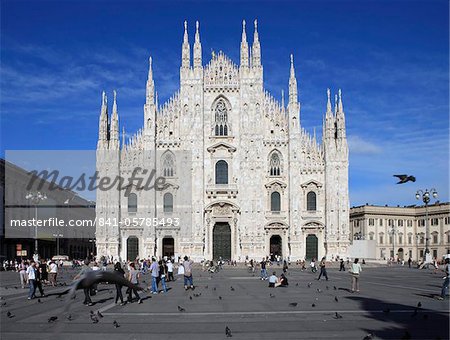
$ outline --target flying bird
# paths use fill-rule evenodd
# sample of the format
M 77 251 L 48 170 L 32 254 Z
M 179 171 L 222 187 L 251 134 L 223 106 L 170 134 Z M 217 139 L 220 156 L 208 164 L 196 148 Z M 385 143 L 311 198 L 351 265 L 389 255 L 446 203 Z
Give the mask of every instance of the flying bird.
M 393 176 L 398 178 L 399 180 L 400 181 L 395 184 L 403 184 L 409 181 L 414 182 L 416 181 L 416 178 L 413 176 L 409 176 L 405 174 L 401 175 L 393 175 Z
M 56 316 L 52 316 L 48 319 L 48 323 L 50 323 L 54 322 L 59 318 Z
M 418 302 L 417 306 L 418 308 L 422 307 L 422 306 L 421 302 Z
M 185 312 L 186 311 L 185 308 L 184 308 L 180 306 L 178 306 L 178 311 L 181 312 Z
M 8 318 L 12 318 L 16 316 L 15 315 L 9 311 L 7 311 L 7 314 L 6 314 Z
M 226 327 L 225 331 L 226 337 L 232 337 L 231 329 L 227 326 Z
M 115 320 L 113 322 L 114 327 L 116 328 L 120 327 L 119 323 Z
M 94 323 L 98 323 L 99 321 L 99 319 L 97 318 L 95 314 L 91 314 L 90 317 L 92 322 Z

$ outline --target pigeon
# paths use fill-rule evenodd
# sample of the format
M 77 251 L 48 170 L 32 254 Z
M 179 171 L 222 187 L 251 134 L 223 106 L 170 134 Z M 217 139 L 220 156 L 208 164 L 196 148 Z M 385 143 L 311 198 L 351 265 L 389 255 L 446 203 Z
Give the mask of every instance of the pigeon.
M 72 315 L 70 314 L 65 318 L 69 321 L 72 321 Z
M 342 315 L 341 315 L 337 312 L 335 312 L 335 314 L 334 318 L 337 319 L 342 319 L 343 318 Z
M 194 293 L 194 295 L 193 293 L 194 297 L 200 297 L 201 295 L 201 293 Z
M 219 296 L 219 300 L 222 300 L 222 298 L 223 297 Z
M 7 311 L 7 314 L 6 314 L 8 318 L 12 318 L 16 316 L 15 315 L 9 311 Z
M 320 293 L 322 292 L 322 290 L 318 288 L 317 287 L 317 292 Z
M 232 337 L 231 329 L 227 326 L 226 327 L 225 331 L 226 337 Z
M 213 290 L 216 291 L 216 287 L 214 287 Z
M 115 320 L 113 322 L 114 327 L 116 328 L 120 327 L 119 323 Z
M 48 319 L 48 323 L 50 323 L 54 322 L 59 318 L 56 316 L 52 316 Z
M 310 281 L 308 284 L 308 288 L 310 288 L 312 284 Z
M 37 301 L 38 303 L 42 303 L 42 302 L 39 298 Z
M 97 311 L 97 315 L 99 318 L 103 318 L 103 316 L 100 311 Z
M 271 297 L 269 298 L 275 298 L 275 294 L 274 296 L 271 292 L 269 296 Z
M 1 305 L 2 307 L 7 305 L 7 303 L 6 302 L 2 302 Z
M 299 304 L 297 302 L 293 302 L 288 304 L 290 305 L 288 306 L 293 307 L 295 307 Z
M 337 287 L 335 286 L 333 286 L 334 290 L 337 290 Z
M 403 184 L 409 181 L 414 182 L 416 181 L 416 178 L 413 176 L 409 176 L 405 174 L 401 175 L 393 175 L 393 176 L 398 178 L 399 180 L 400 181 L 395 184 Z
M 192 300 L 192 296 L 189 296 L 189 299 Z
M 230 289 L 231 291 L 235 291 L 235 290 L 231 285 Z
M 364 340 L 372 340 L 373 338 L 373 334 L 371 333 L 367 334 L 363 339 Z
M 180 306 L 178 306 L 178 311 L 181 312 L 185 312 L 186 311 L 185 308 L 184 308 Z
M 418 302 L 417 307 L 419 308 L 423 307 L 422 306 L 421 302 Z
M 99 321 L 99 319 L 94 315 L 96 314 L 91 314 L 90 317 L 92 322 L 94 323 L 98 323 Z
M 336 302 L 339 302 L 338 297 L 336 295 L 334 299 Z
M 317 306 L 313 303 L 312 306 L 313 307 Z
M 299 286 L 299 283 L 296 283 L 296 286 Z

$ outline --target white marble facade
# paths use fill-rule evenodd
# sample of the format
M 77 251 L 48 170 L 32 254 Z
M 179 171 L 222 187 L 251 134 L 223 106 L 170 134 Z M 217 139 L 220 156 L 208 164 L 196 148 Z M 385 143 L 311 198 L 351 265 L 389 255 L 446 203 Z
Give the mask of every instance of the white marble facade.
M 179 226 L 169 225 L 150 226 L 130 225 L 97 226 L 96 234 L 97 254 L 118 258 L 175 255 L 189 255 L 196 261 L 220 256 L 243 261 L 246 257 L 258 260 L 273 253 L 295 260 L 313 256 L 346 256 L 349 240 L 348 150 L 341 93 L 335 96 L 333 109 L 329 89 L 324 104 L 325 117 L 321 144 L 300 125 L 301 110 L 292 55 L 287 106 L 282 98 L 281 104 L 264 89 L 260 43 L 255 20 L 253 43 L 248 45 L 244 21 L 240 49 L 240 65 L 236 64 L 221 51 L 214 53 L 207 64 L 203 64 L 198 21 L 197 23 L 192 59 L 186 22 L 183 40 L 179 90 L 163 105 L 158 105 L 154 82 L 151 57 L 146 90 L 143 127 L 126 142 L 120 142 L 117 102 L 114 94 L 113 113 L 109 117 L 106 96 L 103 94 L 97 151 L 97 169 L 100 175 L 129 177 L 135 166 L 150 169 L 174 166 L 173 173 L 168 173 L 169 185 L 165 190 L 171 193 L 174 203 L 172 212 L 168 214 L 163 206 L 164 191 L 157 194 L 132 189 L 137 208 L 129 207 L 129 200 L 124 193 L 112 190 L 97 192 L 97 218 L 115 218 L 120 221 L 132 217 L 151 218 L 155 216 L 175 216 L 177 196 L 180 192 L 180 184 L 191 180 L 192 211 Z M 191 169 L 183 169 L 176 158 L 176 151 L 185 150 L 192 154 Z M 146 157 L 144 152 L 157 149 L 157 156 Z

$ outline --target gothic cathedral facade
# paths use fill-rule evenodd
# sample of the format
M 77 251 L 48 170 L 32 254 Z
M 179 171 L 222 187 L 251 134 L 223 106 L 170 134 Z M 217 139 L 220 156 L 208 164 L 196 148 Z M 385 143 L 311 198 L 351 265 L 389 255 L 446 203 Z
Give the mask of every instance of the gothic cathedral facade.
M 261 50 L 256 21 L 252 46 L 247 42 L 244 20 L 240 49 L 240 66 L 236 64 L 222 52 L 213 53 L 209 63 L 203 64 L 198 21 L 196 29 L 192 60 L 186 24 L 185 25 L 180 73 L 180 88 L 164 105 L 159 106 L 154 82 L 151 57 L 147 80 L 143 127 L 127 141 L 120 142 L 118 110 L 115 92 L 111 115 L 108 115 L 107 99 L 103 93 L 97 150 L 97 169 L 99 176 L 129 178 L 135 169 L 155 169 L 166 178 L 166 185 L 156 194 L 130 184 L 128 190 L 97 190 L 96 213 L 97 218 L 96 235 L 97 255 L 124 260 L 139 258 L 188 255 L 195 260 L 224 258 L 241 261 L 279 255 L 292 261 L 296 259 L 347 256 L 349 242 L 348 150 L 341 91 L 335 96 L 333 107 L 328 89 L 321 144 L 300 125 L 301 104 L 298 99 L 297 83 L 292 54 L 290 69 L 288 100 L 279 102 L 264 89 Z M 170 218 L 177 215 L 177 200 L 187 192 L 181 189 L 185 182 L 191 182 L 189 194 L 191 210 L 176 223 Z M 188 167 L 178 158 L 179 151 L 189 152 L 191 159 Z M 155 217 L 167 219 L 161 223 L 138 223 Z M 111 221 L 99 224 L 99 219 Z

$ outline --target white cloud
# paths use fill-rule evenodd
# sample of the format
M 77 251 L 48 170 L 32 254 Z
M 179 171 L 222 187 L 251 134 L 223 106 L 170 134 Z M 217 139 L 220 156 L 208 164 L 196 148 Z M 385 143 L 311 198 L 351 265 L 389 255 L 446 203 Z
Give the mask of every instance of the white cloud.
M 350 153 L 359 154 L 378 154 L 382 152 L 382 149 L 377 145 L 364 139 L 359 136 L 355 135 L 351 135 L 347 136 Z

